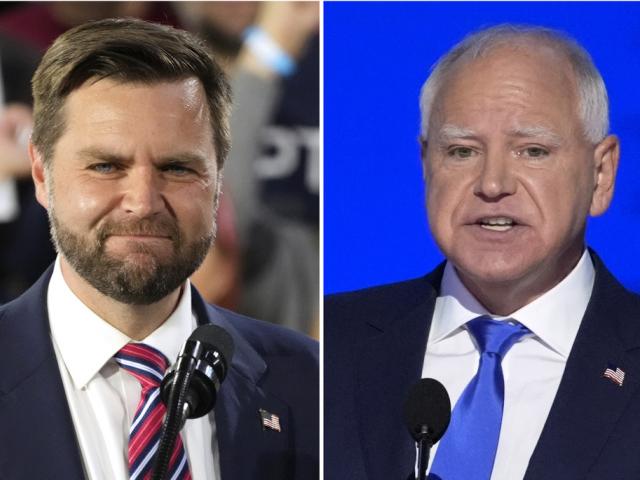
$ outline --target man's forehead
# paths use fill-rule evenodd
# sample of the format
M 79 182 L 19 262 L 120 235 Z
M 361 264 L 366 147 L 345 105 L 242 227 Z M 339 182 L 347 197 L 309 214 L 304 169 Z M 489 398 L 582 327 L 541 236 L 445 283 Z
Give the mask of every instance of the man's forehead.
M 110 77 L 101 79 L 97 78 L 86 82 L 69 94 L 63 106 L 66 124 L 93 122 L 101 123 L 107 120 L 118 120 L 122 118 L 129 118 L 131 122 L 142 116 L 139 120 L 148 123 L 155 118 L 144 117 L 144 112 L 148 112 L 150 107 L 155 112 L 154 117 L 174 117 L 191 118 L 210 128 L 211 118 L 209 107 L 203 87 L 199 79 L 192 77 L 173 80 L 143 81 L 125 81 L 115 78 Z
M 546 43 L 535 44 L 531 43 L 517 43 L 512 45 L 508 44 L 499 44 L 478 56 L 459 60 L 446 76 L 442 86 L 448 85 L 449 81 L 459 78 L 479 77 L 479 81 L 491 74 L 496 77 L 510 75 L 514 70 L 525 71 L 531 74 L 539 73 L 547 77 L 559 78 L 575 80 L 575 76 L 570 62 L 564 53 L 559 52 Z
M 481 64 L 498 59 L 504 60 L 506 64 L 522 61 L 533 61 L 548 65 L 554 69 L 569 67 L 570 63 L 567 53 L 561 46 L 547 39 L 524 35 L 511 38 L 506 38 L 495 42 L 481 49 L 468 51 L 455 61 L 451 73 L 459 69 L 464 69 L 475 64 Z
M 521 47 L 498 47 L 482 56 L 468 61 L 463 61 L 451 69 L 436 94 L 431 112 L 430 126 L 437 131 L 444 129 L 443 134 L 452 133 L 459 137 L 465 134 L 459 130 L 472 128 L 461 120 L 474 115 L 482 120 L 502 109 L 509 115 L 515 113 L 522 115 L 532 114 L 536 118 L 535 122 L 518 123 L 517 117 L 508 128 L 515 130 L 530 130 L 540 127 L 550 128 L 550 124 L 542 121 L 547 114 L 577 115 L 577 86 L 571 65 L 563 57 L 552 52 L 539 52 L 530 50 L 521 51 Z M 455 125 L 458 131 L 453 132 L 450 125 Z
M 91 153 L 100 152 L 102 157 L 106 156 L 105 152 L 112 156 L 128 157 L 138 148 L 148 147 L 151 155 L 162 157 L 168 155 L 174 157 L 176 152 L 188 152 L 197 150 L 199 157 L 211 158 L 211 151 L 215 152 L 209 108 L 200 81 L 193 77 L 174 81 L 148 82 L 124 82 L 109 78 L 101 79 L 84 85 L 70 94 L 64 106 L 64 130 L 56 144 L 73 142 L 76 149 L 84 149 Z

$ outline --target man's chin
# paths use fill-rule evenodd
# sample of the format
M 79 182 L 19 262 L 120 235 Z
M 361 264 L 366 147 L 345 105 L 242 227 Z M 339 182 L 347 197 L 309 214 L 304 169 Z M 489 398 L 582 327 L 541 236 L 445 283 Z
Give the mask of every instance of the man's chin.
M 160 259 L 155 255 L 148 252 L 129 253 L 122 258 L 109 255 L 104 253 L 96 255 L 67 258 L 72 267 L 84 280 L 100 293 L 121 303 L 133 305 L 149 305 L 157 302 L 180 286 L 188 276 L 175 265 L 169 263 L 170 259 Z
M 130 256 L 140 256 L 149 255 L 161 258 L 167 258 L 171 256 L 175 256 L 176 250 L 176 246 L 173 241 L 168 238 L 151 236 L 141 237 L 118 235 L 116 236 L 108 236 L 102 244 L 101 249 L 106 256 L 115 259 L 123 259 Z
M 147 271 L 150 276 L 164 264 L 168 264 L 167 259 L 162 260 L 155 254 L 144 252 L 137 252 L 135 253 L 129 253 L 122 257 L 105 256 L 106 261 L 116 269 L 121 271 L 128 272 L 133 275 L 144 275 Z
M 532 267 L 532 262 L 524 262 L 523 259 L 513 256 L 495 255 L 497 256 L 485 255 L 474 258 L 453 259 L 453 262 L 460 277 L 465 284 L 470 282 L 477 285 L 482 285 L 487 287 L 493 285 L 497 287 L 506 286 L 515 286 L 526 279 L 534 269 Z
M 183 282 L 174 278 L 170 279 L 157 268 L 147 268 L 137 265 L 122 268 L 116 271 L 112 270 L 102 276 L 91 275 L 85 276 L 85 280 L 90 283 L 93 287 L 104 295 L 124 304 L 137 305 L 148 305 L 158 302 L 180 286 Z

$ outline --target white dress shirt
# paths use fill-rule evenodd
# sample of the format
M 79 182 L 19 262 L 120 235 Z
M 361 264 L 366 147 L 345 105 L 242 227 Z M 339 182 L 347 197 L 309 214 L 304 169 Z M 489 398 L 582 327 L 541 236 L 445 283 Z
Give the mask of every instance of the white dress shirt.
M 523 478 L 531 456 L 541 433 L 560 383 L 567 360 L 591 295 L 596 274 L 589 255 L 586 250 L 575 268 L 560 283 L 540 297 L 507 317 L 490 316 L 496 320 L 513 319 L 525 325 L 531 332 L 509 350 L 502 362 L 505 384 L 505 399 L 501 431 L 491 480 L 517 480 Z M 447 262 L 441 285 L 441 293 L 436 302 L 422 372 L 422 378 L 434 378 L 442 382 L 449 394 L 453 408 L 466 386 L 476 373 L 479 361 L 479 354 L 465 325 L 469 320 L 489 313 L 471 294 L 461 282 L 453 266 Z M 431 451 L 430 463 L 436 455 L 438 444 Z
M 53 343 L 66 395 L 78 440 L 86 476 L 90 480 L 128 480 L 128 432 L 140 398 L 141 386 L 136 378 L 118 366 L 113 357 L 118 350 L 132 340 L 99 317 L 76 297 L 63 278 L 58 257 L 48 289 L 47 303 Z M 181 433 L 187 454 L 193 480 L 219 479 L 219 461 L 213 414 L 188 421 Z M 142 342 L 159 349 L 173 364 L 182 346 L 198 323 L 191 310 L 191 295 L 189 282 L 187 280 L 177 307 L 168 319 Z

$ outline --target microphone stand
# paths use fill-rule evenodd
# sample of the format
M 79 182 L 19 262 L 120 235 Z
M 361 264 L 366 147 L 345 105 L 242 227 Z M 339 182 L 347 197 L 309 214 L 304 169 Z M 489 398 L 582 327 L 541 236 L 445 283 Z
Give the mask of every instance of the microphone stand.
M 176 365 L 175 372 L 175 379 L 171 388 L 167 405 L 167 410 L 162 430 L 159 446 L 155 458 L 152 480 L 166 480 L 170 460 L 176 439 L 190 413 L 190 406 L 186 401 L 186 397 L 197 362 L 202 344 L 198 342 L 187 341 Z
M 416 480 L 427 480 L 427 472 L 430 455 L 430 451 L 433 445 L 433 443 L 428 425 L 420 425 L 419 438 L 415 441 L 418 449 L 417 456 L 418 474 Z
M 226 377 L 227 365 L 222 352 L 208 344 L 207 338 L 202 339 L 190 338 L 185 343 L 172 370 L 164 378 L 161 384 L 161 396 L 167 408 L 162 430 L 158 449 L 155 455 L 152 480 L 167 480 L 169 465 L 175 443 L 180 431 L 184 426 L 188 418 L 198 418 L 205 415 L 213 409 L 216 399 L 216 395 L 222 381 Z M 219 338 L 213 338 L 227 345 L 226 354 L 229 360 L 233 352 L 233 344 L 230 336 L 222 328 L 211 325 L 206 331 L 211 333 L 212 328 Z

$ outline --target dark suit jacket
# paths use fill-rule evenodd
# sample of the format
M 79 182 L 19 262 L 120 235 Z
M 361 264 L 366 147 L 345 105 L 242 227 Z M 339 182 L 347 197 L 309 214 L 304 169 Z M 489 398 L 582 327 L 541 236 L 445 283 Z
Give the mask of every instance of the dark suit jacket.
M 319 436 L 318 403 L 318 354 L 317 343 L 301 335 L 283 328 L 250 319 L 205 303 L 194 288 L 193 308 L 200 322 L 212 322 L 226 329 L 234 339 L 235 352 L 228 375 L 220 389 L 215 411 L 215 416 L 222 480 L 287 479 L 318 479 Z M 78 480 L 84 478 L 81 457 L 51 340 L 46 305 L 46 292 L 51 272 L 50 268 L 31 289 L 14 301 L 0 308 L 0 470 L 0 480 Z M 260 407 L 279 416 L 282 433 L 262 429 L 259 411 Z M 77 341 L 97 341 L 91 338 Z
M 325 428 L 324 432 L 325 480 L 405 480 L 415 462 L 414 444 L 404 424 L 402 409 L 409 387 L 420 378 L 431 320 L 443 270 L 442 266 L 420 279 L 328 297 L 325 303 Z M 640 297 L 628 291 L 617 282 L 596 255 L 592 253 L 596 271 L 594 290 L 567 363 L 559 388 L 543 430 L 529 463 L 525 478 L 529 480 L 559 480 L 588 479 L 609 480 L 640 480 Z M 609 363 L 616 365 L 627 373 L 622 388 L 602 376 Z

